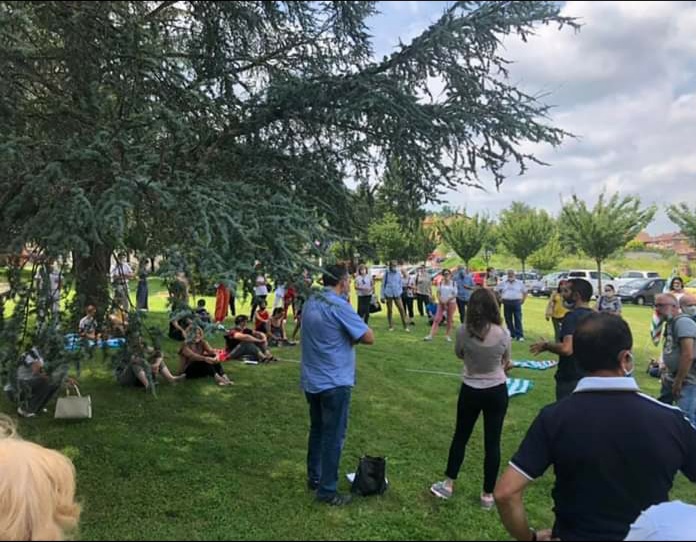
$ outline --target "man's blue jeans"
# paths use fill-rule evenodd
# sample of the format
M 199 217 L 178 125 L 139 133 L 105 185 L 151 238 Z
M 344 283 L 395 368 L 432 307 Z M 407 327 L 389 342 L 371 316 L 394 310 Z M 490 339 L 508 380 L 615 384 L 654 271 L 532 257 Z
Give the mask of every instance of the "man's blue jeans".
M 318 483 L 317 497 L 322 498 L 333 496 L 337 491 L 338 474 L 341 454 L 346 434 L 352 387 L 344 386 L 327 390 L 317 394 L 305 393 L 309 406 L 311 423 L 308 444 L 307 466 L 308 480 L 313 483 Z
M 682 388 L 680 397 L 676 404 L 684 413 L 691 423 L 696 427 L 696 385 L 685 383 Z M 664 403 L 671 404 L 675 402 L 672 393 L 673 380 L 670 378 L 667 379 L 663 378 L 659 400 Z
M 524 337 L 522 319 L 522 305 L 521 301 L 503 301 L 504 313 L 505 321 L 511 336 L 513 340 Z

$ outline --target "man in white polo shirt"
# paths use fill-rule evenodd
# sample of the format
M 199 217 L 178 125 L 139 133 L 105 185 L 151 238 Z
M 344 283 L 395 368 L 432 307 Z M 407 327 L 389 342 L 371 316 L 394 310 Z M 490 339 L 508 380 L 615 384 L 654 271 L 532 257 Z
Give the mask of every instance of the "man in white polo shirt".
M 516 278 L 515 270 L 507 270 L 507 278 L 498 285 L 497 289 L 500 294 L 503 304 L 505 321 L 508 329 L 513 340 L 524 341 L 524 337 L 522 319 L 522 306 L 527 297 L 527 292 L 526 287 L 522 281 Z

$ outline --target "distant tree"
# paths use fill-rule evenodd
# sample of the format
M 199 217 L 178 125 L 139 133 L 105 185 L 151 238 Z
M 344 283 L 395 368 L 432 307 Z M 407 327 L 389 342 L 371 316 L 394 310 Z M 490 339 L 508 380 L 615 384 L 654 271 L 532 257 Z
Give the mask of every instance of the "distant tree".
M 646 250 L 646 243 L 633 239 L 627 243 L 624 247 L 626 251 L 631 252 L 637 252 L 641 251 Z
M 435 228 L 425 228 L 422 224 L 412 232 L 407 233 L 407 254 L 406 259 L 415 262 L 423 261 L 424 263 L 437 247 L 437 238 Z
M 630 196 L 622 198 L 615 192 L 608 200 L 603 192 L 594 207 L 590 209 L 585 202 L 574 195 L 571 201 L 563 206 L 560 223 L 562 236 L 570 241 L 588 256 L 595 260 L 599 277 L 599 287 L 601 290 L 601 277 L 602 263 L 622 248 L 652 221 L 657 208 L 653 205 L 641 210 L 639 198 Z
M 490 219 L 477 213 L 471 217 L 465 216 L 448 221 L 440 220 L 437 226 L 443 240 L 465 263 L 468 268 L 469 262 L 479 253 L 491 230 L 492 224 Z
M 407 247 L 408 239 L 403 229 L 396 216 L 392 213 L 386 213 L 381 220 L 370 225 L 369 230 L 369 239 L 371 244 L 375 247 L 377 255 L 382 262 L 388 262 L 392 260 L 400 260 L 404 259 L 408 251 Z
M 551 238 L 555 227 L 553 219 L 543 210 L 536 210 L 521 202 L 513 202 L 510 208 L 501 212 L 498 231 L 501 244 L 515 257 L 521 261 L 523 274 L 525 270 L 526 262 L 532 254 L 546 245 Z
M 561 245 L 558 233 L 555 233 L 547 244 L 533 253 L 529 257 L 529 263 L 537 270 L 543 273 L 549 272 L 555 269 L 563 258 L 565 254 Z
M 692 247 L 696 247 L 696 206 L 693 211 L 692 211 L 686 203 L 682 203 L 678 204 L 667 206 L 667 215 L 672 222 L 679 227 L 680 231 L 687 237 Z

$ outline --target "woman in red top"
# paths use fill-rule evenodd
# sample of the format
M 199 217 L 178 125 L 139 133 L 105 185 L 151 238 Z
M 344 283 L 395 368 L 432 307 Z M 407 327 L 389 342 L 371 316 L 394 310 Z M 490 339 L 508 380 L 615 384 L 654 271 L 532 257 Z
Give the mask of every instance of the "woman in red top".
M 270 318 L 265 301 L 261 301 L 259 305 L 258 309 L 255 314 L 254 326 L 255 331 L 264 333 L 266 336 L 270 335 Z
M 288 319 L 288 310 L 290 307 L 294 307 L 294 303 L 296 296 L 296 292 L 292 284 L 288 284 L 284 298 L 284 318 Z

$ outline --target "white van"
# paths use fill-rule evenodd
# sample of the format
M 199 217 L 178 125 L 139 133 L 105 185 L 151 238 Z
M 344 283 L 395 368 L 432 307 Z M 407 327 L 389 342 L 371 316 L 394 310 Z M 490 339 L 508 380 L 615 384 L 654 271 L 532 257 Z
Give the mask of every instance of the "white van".
M 570 270 L 567 277 L 568 279 L 579 278 L 587 280 L 592 284 L 594 297 L 598 297 L 602 293 L 599 289 L 599 273 L 595 270 Z M 617 292 L 618 289 L 613 276 L 606 272 L 602 272 L 601 275 L 602 288 L 608 284 L 612 284 Z

